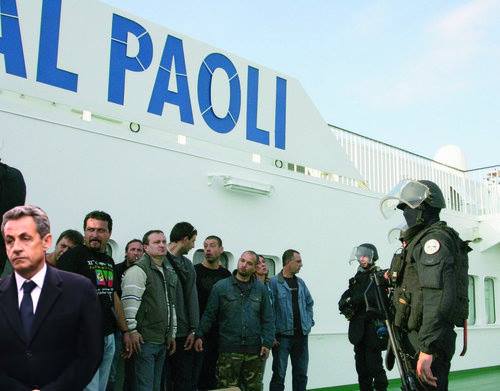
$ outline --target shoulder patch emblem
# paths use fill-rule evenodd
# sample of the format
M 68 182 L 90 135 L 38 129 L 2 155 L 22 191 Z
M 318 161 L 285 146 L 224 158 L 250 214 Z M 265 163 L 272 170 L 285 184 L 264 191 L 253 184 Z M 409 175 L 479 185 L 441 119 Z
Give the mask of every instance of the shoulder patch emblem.
M 424 249 L 425 253 L 429 255 L 432 255 L 438 252 L 440 248 L 440 244 L 438 240 L 435 239 L 431 239 L 425 242 Z

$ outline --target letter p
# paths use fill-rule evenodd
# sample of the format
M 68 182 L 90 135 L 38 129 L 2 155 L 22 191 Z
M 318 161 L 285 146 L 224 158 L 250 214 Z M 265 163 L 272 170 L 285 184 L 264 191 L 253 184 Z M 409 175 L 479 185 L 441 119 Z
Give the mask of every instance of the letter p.
M 142 72 L 150 66 L 152 60 L 153 50 L 152 40 L 148 32 L 139 24 L 131 20 L 113 13 L 109 76 L 108 87 L 108 101 L 123 105 L 124 103 L 125 77 L 126 71 Z M 139 49 L 137 54 L 133 57 L 127 56 L 128 32 L 138 38 L 139 45 Z

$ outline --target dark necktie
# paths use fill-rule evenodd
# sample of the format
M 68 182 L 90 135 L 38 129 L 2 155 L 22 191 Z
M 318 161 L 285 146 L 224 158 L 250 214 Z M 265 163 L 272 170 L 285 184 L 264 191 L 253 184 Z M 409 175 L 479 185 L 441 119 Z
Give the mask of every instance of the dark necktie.
M 29 340 L 31 333 L 31 329 L 34 317 L 33 304 L 31 293 L 33 289 L 38 285 L 32 281 L 24 281 L 22 288 L 24 292 L 20 307 L 20 314 L 22 323 L 26 336 Z

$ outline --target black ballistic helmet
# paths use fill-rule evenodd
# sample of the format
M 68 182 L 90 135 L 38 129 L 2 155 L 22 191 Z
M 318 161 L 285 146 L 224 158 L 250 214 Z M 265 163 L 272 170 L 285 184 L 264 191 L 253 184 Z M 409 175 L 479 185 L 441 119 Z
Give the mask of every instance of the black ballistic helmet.
M 418 182 L 428 187 L 429 191 L 429 195 L 427 197 L 423 202 L 435 208 L 442 209 L 446 208 L 446 203 L 442 192 L 438 185 L 431 181 L 427 180 L 418 180 Z

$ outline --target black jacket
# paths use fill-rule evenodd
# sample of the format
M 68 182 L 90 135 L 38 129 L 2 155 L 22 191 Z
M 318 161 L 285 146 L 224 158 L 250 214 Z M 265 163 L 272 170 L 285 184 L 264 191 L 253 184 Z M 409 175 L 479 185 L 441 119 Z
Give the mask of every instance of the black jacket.
M 359 270 L 354 277 L 349 280 L 349 287 L 342 296 L 344 299 L 350 296 L 350 300 L 354 314 L 350 320 L 349 327 L 349 341 L 354 345 L 361 343 L 365 335 L 376 338 L 374 323 L 373 321 L 378 315 L 375 309 L 375 291 L 371 288 L 367 293 L 367 297 L 369 305 L 369 311 L 367 311 L 365 292 L 370 284 L 370 274 L 369 270 Z M 377 344 L 376 339 L 372 343 Z
M 4 213 L 16 206 L 24 205 L 26 196 L 26 187 L 23 176 L 19 170 L 0 162 L 0 220 L 2 220 Z M 4 236 L 0 235 L 0 274 L 2 273 L 7 257 L 3 237 Z

